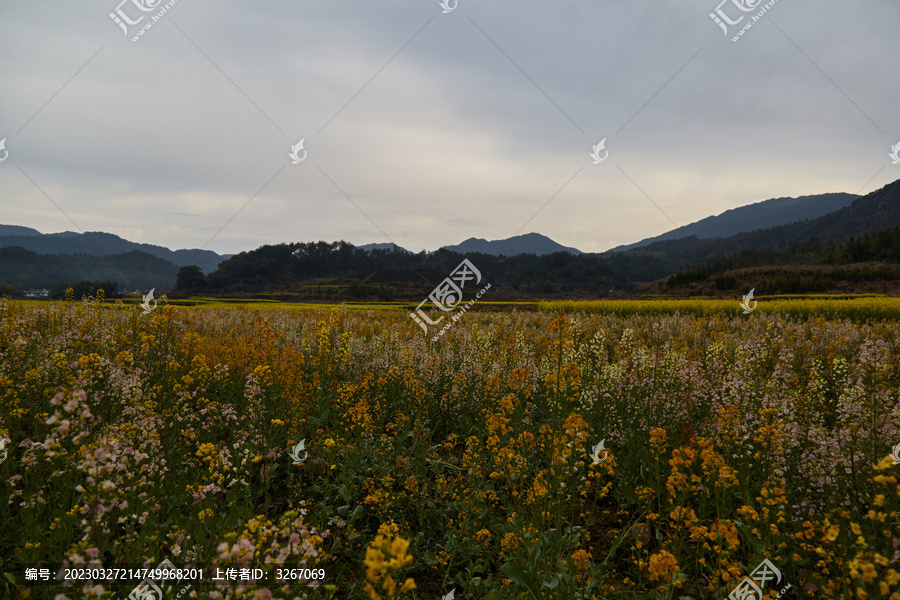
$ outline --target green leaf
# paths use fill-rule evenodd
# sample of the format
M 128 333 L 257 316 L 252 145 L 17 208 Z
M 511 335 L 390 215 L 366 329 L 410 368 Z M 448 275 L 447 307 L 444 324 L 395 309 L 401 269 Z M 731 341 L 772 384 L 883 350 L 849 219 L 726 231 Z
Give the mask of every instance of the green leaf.
M 502 596 L 500 592 L 496 591 L 487 594 L 481 597 L 479 600 L 502 600 Z
M 350 516 L 350 522 L 354 521 L 363 516 L 365 510 L 361 505 L 357 505 Z
M 634 491 L 628 488 L 623 490 L 623 494 L 628 502 L 632 504 L 639 504 L 639 499 Z
M 542 600 L 542 596 L 539 591 L 540 587 L 537 576 L 533 569 L 516 564 L 510 563 L 504 565 L 503 570 L 510 579 L 519 586 L 525 588 L 531 595 L 533 600 Z

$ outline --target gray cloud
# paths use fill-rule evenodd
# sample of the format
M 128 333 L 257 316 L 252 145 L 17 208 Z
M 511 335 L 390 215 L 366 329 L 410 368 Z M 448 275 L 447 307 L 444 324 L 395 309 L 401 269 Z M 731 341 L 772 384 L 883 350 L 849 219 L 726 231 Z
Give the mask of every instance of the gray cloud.
M 343 238 L 356 243 L 387 241 L 379 227 L 395 242 L 415 250 L 454 243 L 471 236 L 495 239 L 515 234 L 555 193 L 555 198 L 525 228 L 590 252 L 665 232 L 672 224 L 622 173 L 626 173 L 675 223 L 683 224 L 741 205 L 777 196 L 843 191 L 870 191 L 900 177 L 886 153 L 900 138 L 900 118 L 895 111 L 900 67 L 894 34 L 900 6 L 887 0 L 804 3 L 780 0 L 735 44 L 708 17 L 718 3 L 698 0 L 639 3 L 580 1 L 557 5 L 530 0 L 486 3 L 460 0 L 457 10 L 445 16 L 435 2 L 273 1 L 263 4 L 180 0 L 135 44 L 108 17 L 118 2 L 13 1 L 0 6 L 0 36 L 8 50 L 0 58 L 0 139 L 6 136 L 11 158 L 0 166 L 2 221 L 54 232 L 72 228 L 68 220 L 30 183 L 29 177 L 84 230 L 106 230 L 132 239 L 177 248 L 201 246 L 230 219 L 208 248 L 233 253 L 267 243 Z M 611 158 L 593 166 L 587 153 L 605 137 Z M 289 148 L 305 136 L 308 159 L 291 166 Z

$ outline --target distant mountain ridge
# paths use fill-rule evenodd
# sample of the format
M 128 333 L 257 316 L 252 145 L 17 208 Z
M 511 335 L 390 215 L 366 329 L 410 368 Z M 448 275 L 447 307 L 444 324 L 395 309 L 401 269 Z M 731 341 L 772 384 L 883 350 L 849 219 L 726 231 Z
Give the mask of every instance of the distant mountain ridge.
M 9 247 L 21 247 L 39 254 L 64 254 L 69 255 L 86 254 L 92 256 L 105 256 L 139 251 L 170 262 L 180 267 L 191 264 L 199 266 L 205 273 L 213 272 L 221 262 L 233 255 L 221 255 L 209 250 L 173 250 L 157 245 L 131 242 L 113 234 L 98 232 L 77 233 L 69 231 L 59 233 L 45 234 L 31 228 L 11 225 L 0 225 L 0 248 Z
M 783 244 L 809 241 L 814 238 L 826 241 L 844 241 L 861 234 L 900 226 L 900 179 L 865 196 L 857 197 L 848 206 L 815 219 L 770 228 L 764 232 L 750 232 L 733 237 L 743 244 Z
M 27 227 L 12 225 L 4 225 L 0 224 L 0 236 L 37 236 L 42 235 L 40 231 Z
M 576 255 L 583 254 L 579 249 L 564 246 L 545 236 L 537 233 L 531 233 L 500 240 L 489 241 L 479 238 L 470 238 L 457 245 L 444 246 L 443 249 L 461 254 L 474 253 L 480 253 L 495 256 L 505 255 L 510 256 L 522 254 L 533 254 L 541 256 L 558 252 L 564 252 Z
M 606 254 L 611 256 L 622 255 L 640 255 L 664 260 L 672 264 L 680 263 L 684 267 L 698 265 L 721 257 L 746 251 L 767 250 L 817 239 L 823 242 L 842 242 L 863 234 L 900 227 L 900 179 L 865 196 L 856 198 L 850 205 L 812 220 L 801 221 L 775 227 L 741 233 L 725 238 L 700 239 L 695 236 L 680 239 L 659 241 L 622 252 Z
M 409 253 L 413 253 L 406 249 L 393 243 L 371 243 L 366 245 L 357 246 L 358 248 L 366 251 L 377 250 L 385 250 L 387 251 L 396 250 Z
M 728 210 L 716 216 L 711 216 L 685 226 L 679 227 L 663 234 L 634 243 L 613 248 L 610 252 L 619 252 L 650 245 L 657 242 L 681 239 L 693 236 L 699 239 L 724 238 L 761 229 L 766 229 L 803 221 L 815 219 L 847 207 L 860 196 L 846 193 L 829 193 L 809 196 L 775 198 Z
M 195 264 L 204 268 L 204 257 L 211 271 L 181 288 L 182 292 L 219 294 L 225 297 L 267 297 L 321 301 L 414 299 L 424 297 L 468 254 L 497 292 L 512 298 L 602 298 L 616 290 L 629 290 L 643 282 L 657 282 L 678 273 L 681 280 L 729 290 L 727 278 L 710 283 L 709 277 L 719 277 L 727 269 L 792 265 L 818 265 L 859 260 L 895 262 L 894 238 L 900 237 L 900 179 L 823 216 L 724 237 L 700 238 L 704 231 L 694 228 L 692 236 L 655 241 L 620 252 L 583 253 L 535 233 L 494 241 L 473 238 L 432 252 L 409 253 L 391 244 L 372 244 L 358 248 L 345 241 L 268 245 L 225 259 L 210 251 L 172 250 L 148 244 L 135 244 L 108 233 L 73 233 L 43 234 L 27 227 L 0 226 L 0 285 L 21 290 L 80 280 L 116 281 L 129 289 L 156 287 L 159 293 L 174 287 L 179 266 Z M 792 206 L 808 204 L 813 197 L 767 201 L 785 214 Z M 849 194 L 825 195 L 817 211 L 848 201 Z M 736 210 L 725 213 L 733 223 Z

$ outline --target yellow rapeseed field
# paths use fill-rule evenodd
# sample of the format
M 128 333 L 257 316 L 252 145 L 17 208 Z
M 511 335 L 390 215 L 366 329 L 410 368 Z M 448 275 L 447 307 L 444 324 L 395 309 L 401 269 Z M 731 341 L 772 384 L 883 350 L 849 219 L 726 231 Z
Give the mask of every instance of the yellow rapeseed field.
M 470 311 L 435 343 L 400 309 L 231 305 L 159 306 L 151 312 L 112 302 L 0 302 L 0 474 L 5 502 L 0 502 L 0 598 L 132 598 L 138 580 L 110 578 L 99 571 L 170 562 L 180 568 L 266 568 L 266 578 L 234 582 L 193 582 L 182 597 L 257 600 L 307 598 L 376 599 L 722 599 L 737 588 L 767 597 L 900 600 L 900 458 L 900 384 L 900 299 L 764 299 L 747 315 L 735 301 L 621 301 L 541 303 L 539 311 Z M 80 569 L 88 575 L 66 585 L 25 580 L 26 568 Z M 168 580 L 159 589 L 173 599 L 184 586 Z

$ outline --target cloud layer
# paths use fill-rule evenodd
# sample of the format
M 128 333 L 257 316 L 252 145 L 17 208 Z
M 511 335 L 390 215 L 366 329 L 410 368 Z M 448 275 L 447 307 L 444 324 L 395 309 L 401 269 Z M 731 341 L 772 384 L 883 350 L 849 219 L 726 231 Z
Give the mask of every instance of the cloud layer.
M 249 3 L 179 0 L 135 43 L 111 20 L 117 2 L 11 1 L 0 6 L 0 36 L 7 50 L 0 55 L 0 135 L 11 155 L 0 167 L 0 222 L 45 230 L 105 230 L 139 242 L 234 253 L 268 243 L 343 239 L 356 243 L 392 241 L 413 250 L 432 249 L 471 237 L 496 239 L 536 230 L 566 245 L 593 252 L 645 238 L 734 207 L 773 197 L 831 192 L 868 192 L 900 177 L 886 154 L 900 138 L 900 77 L 895 31 L 900 5 L 889 0 L 777 2 L 735 43 L 709 18 L 717 2 L 695 0 L 637 3 L 573 1 L 560 5 L 533 0 L 485 2 L 460 0 L 455 11 L 443 15 L 437 1 L 375 3 L 359 0 Z M 299 165 L 290 165 L 289 148 L 303 137 L 309 158 Z M 610 157 L 594 166 L 588 152 L 604 137 Z M 721 11 L 746 23 L 759 10 L 745 13 L 729 0 Z M 133 19 L 144 14 L 129 0 L 120 9 Z

